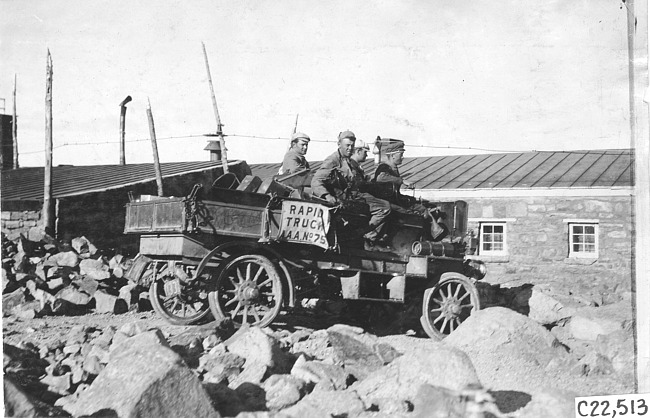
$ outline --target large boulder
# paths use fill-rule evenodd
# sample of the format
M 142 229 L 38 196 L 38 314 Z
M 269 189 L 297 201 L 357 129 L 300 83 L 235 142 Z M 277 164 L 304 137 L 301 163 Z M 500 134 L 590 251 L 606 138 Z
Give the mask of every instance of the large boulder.
M 482 353 L 489 354 L 495 350 L 506 351 L 518 359 L 542 366 L 546 366 L 550 362 L 558 357 L 566 357 L 566 351 L 552 334 L 545 328 L 532 319 L 506 308 L 494 307 L 476 312 L 465 321 L 450 335 L 445 339 L 444 343 L 462 350 L 469 354 L 471 359 L 473 353 Z
M 203 417 L 219 417 L 198 379 L 177 354 L 170 349 L 159 329 L 137 334 L 112 351 L 109 363 L 100 373 L 87 390 L 81 393 L 76 401 L 62 404 L 65 410 L 75 416 L 98 414 L 108 415 L 113 414 L 122 417 L 178 417 L 182 416 Z
M 528 317 L 506 308 L 492 307 L 475 313 L 468 318 L 450 335 L 444 340 L 444 344 L 463 350 L 471 359 L 482 382 L 489 388 L 494 384 L 504 384 L 519 387 L 527 385 L 526 373 L 538 372 L 543 381 L 546 367 L 560 369 L 559 372 L 568 371 L 571 359 L 567 351 L 548 330 Z M 515 373 L 522 370 L 520 376 Z
M 460 390 L 470 385 L 479 385 L 480 381 L 469 357 L 459 349 L 431 340 L 426 348 L 418 347 L 408 351 L 390 363 L 371 374 L 363 380 L 352 385 L 346 390 L 354 390 L 368 404 L 376 405 L 402 403 L 406 401 L 411 402 L 421 384 L 427 384 L 453 390 Z
M 529 301 L 528 299 L 529 311 L 528 316 L 540 324 L 545 325 L 556 324 L 570 317 L 575 314 L 576 310 L 585 306 L 569 296 L 554 294 L 549 291 L 545 291 L 539 286 L 534 286 Z

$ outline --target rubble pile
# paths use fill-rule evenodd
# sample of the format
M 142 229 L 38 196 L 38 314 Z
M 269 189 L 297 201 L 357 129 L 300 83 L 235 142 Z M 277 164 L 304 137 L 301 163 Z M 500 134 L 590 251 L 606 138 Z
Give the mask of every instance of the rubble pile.
M 77 315 L 90 312 L 119 314 L 132 310 L 150 310 L 147 289 L 138 287 L 136 283 L 131 282 L 124 276 L 133 260 L 118 254 L 107 257 L 85 238 L 81 237 L 72 239 L 70 244 L 63 244 L 46 235 L 38 242 L 28 240 L 22 235 L 12 242 L 2 235 L 2 274 L 3 316 L 12 315 L 22 319 L 28 319 L 50 315 Z
M 3 240 L 3 315 L 11 330 L 4 333 L 4 388 L 6 416 L 273 417 L 461 417 L 484 418 L 572 417 L 574 396 L 631 393 L 634 365 L 633 319 L 630 298 L 606 304 L 571 293 L 562 288 L 539 284 L 507 288 L 488 283 L 477 283 L 483 308 L 465 320 L 451 335 L 441 341 L 395 332 L 380 337 L 350 324 L 336 324 L 324 318 L 328 306 L 344 322 L 345 303 L 337 302 L 314 304 L 314 315 L 300 325 L 274 324 L 269 328 L 243 327 L 236 331 L 228 319 L 197 326 L 152 326 L 151 321 L 131 320 L 134 314 L 147 308 L 148 292 L 126 277 L 133 260 L 117 255 L 105 255 L 83 237 L 74 239 L 68 247 L 46 236 L 39 243 L 20 237 L 14 241 Z M 29 323 L 62 320 L 51 316 L 84 314 L 101 311 L 101 321 L 66 325 L 65 331 L 41 340 L 28 337 Z M 110 318 L 125 318 L 119 326 L 112 325 Z

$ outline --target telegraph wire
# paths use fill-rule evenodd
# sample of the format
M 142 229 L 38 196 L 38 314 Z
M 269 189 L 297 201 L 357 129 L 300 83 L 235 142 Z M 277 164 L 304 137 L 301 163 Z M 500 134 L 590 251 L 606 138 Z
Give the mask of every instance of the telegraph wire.
M 544 150 L 510 150 L 496 149 L 473 147 L 447 146 L 404 144 L 408 148 L 439 149 L 477 151 L 499 153 L 545 152 Z M 97 145 L 103 145 L 108 144 L 115 145 L 119 145 L 119 141 L 97 141 L 93 142 L 67 142 L 53 146 L 53 149 L 57 149 L 70 146 Z M 270 140 L 276 140 L 289 141 L 290 137 L 278 137 L 238 134 L 229 134 L 224 137 L 231 137 L 255 139 Z M 209 138 L 211 135 L 201 134 L 189 134 L 191 135 L 172 136 L 157 138 L 158 141 L 175 139 L 198 138 L 200 137 Z M 142 142 L 149 142 L 149 138 L 143 139 L 133 139 L 124 141 L 129 143 Z M 20 155 L 44 153 L 43 149 L 36 151 L 22 151 Z M 312 139 L 311 142 L 326 143 L 336 143 L 336 140 L 326 140 Z M 570 152 L 568 151 L 559 151 L 555 150 L 546 152 Z

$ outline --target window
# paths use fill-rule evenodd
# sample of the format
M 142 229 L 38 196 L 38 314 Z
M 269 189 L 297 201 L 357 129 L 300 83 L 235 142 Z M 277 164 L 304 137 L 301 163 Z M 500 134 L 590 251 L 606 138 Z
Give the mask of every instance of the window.
M 496 222 L 492 223 L 482 222 L 480 225 L 479 250 L 479 255 L 507 255 L 507 243 L 506 239 L 507 233 L 506 222 Z
M 584 258 L 598 258 L 598 222 L 568 222 L 569 226 L 569 257 Z

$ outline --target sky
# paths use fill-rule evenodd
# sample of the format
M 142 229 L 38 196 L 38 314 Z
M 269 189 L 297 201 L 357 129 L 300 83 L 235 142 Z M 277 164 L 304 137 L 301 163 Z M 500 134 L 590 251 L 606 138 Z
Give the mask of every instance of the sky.
M 369 143 L 378 136 L 404 139 L 408 157 L 508 151 L 630 148 L 627 34 L 625 3 L 613 0 L 464 0 L 359 1 L 246 0 L 140 1 L 54 0 L 40 1 L 0 0 L 0 98 L 5 98 L 5 113 L 12 114 L 14 80 L 17 76 L 18 146 L 21 166 L 43 166 L 45 142 L 45 69 L 48 48 L 53 60 L 53 165 L 119 164 L 119 104 L 128 94 L 133 97 L 126 114 L 126 163 L 153 162 L 146 112 L 147 99 L 151 102 L 161 162 L 209 160 L 206 135 L 217 131 L 201 44 L 205 44 L 230 159 L 244 159 L 250 163 L 281 162 L 298 114 L 298 129 L 312 137 L 307 159 L 319 161 L 335 150 L 337 133 L 348 129 Z

